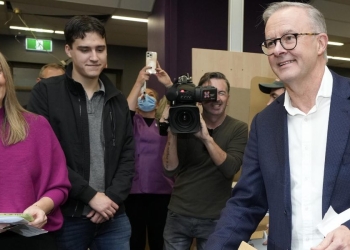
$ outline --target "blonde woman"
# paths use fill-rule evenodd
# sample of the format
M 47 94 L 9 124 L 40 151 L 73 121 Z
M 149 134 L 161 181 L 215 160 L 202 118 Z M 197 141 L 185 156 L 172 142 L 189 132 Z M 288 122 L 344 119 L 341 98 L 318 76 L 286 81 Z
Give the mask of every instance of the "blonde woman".
M 63 218 L 59 207 L 67 198 L 70 187 L 64 154 L 56 137 L 45 118 L 28 112 L 22 108 L 16 97 L 14 84 L 9 66 L 4 57 L 0 52 L 0 213 L 26 213 L 31 215 L 34 219 L 29 225 L 49 231 L 49 233 L 31 237 L 25 237 L 6 229 L 4 224 L 0 224 L 0 247 L 6 249 L 57 249 L 52 232 L 57 230 L 62 226 Z

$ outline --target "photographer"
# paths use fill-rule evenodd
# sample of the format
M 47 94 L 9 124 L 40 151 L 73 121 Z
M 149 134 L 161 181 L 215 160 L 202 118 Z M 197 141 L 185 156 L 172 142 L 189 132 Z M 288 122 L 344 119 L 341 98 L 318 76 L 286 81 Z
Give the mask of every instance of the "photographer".
M 166 250 L 174 249 L 178 250 L 189 249 L 194 238 L 196 238 L 198 250 L 203 250 L 209 235 L 213 232 L 221 210 L 230 196 L 233 177 L 238 171 L 242 163 L 243 154 L 247 139 L 247 124 L 228 116 L 225 111 L 228 104 L 230 86 L 228 81 L 222 73 L 216 72 L 210 72 L 203 75 L 199 82 L 198 86 L 212 86 L 217 88 L 217 101 L 202 101 L 203 112 L 200 118 L 200 131 L 193 133 L 174 134 L 169 130 L 167 144 L 163 156 L 163 164 L 167 175 L 175 177 L 174 188 L 168 208 L 168 214 L 164 234 L 164 244 Z M 160 122 L 167 121 L 169 109 L 165 109 Z

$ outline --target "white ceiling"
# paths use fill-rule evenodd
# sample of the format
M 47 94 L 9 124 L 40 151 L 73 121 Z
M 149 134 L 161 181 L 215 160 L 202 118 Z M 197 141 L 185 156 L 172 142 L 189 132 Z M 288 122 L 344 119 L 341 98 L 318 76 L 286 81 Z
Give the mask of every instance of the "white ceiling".
M 153 7 L 154 0 L 62 0 L 12 0 L 5 1 L 5 5 L 0 6 L 0 24 L 0 34 L 13 35 L 30 35 L 26 32 L 7 29 L 10 26 L 25 26 L 21 20 L 20 17 L 24 20 L 29 27 L 39 27 L 44 29 L 63 30 L 65 24 L 69 18 L 75 15 L 92 15 L 97 17 L 104 21 L 107 35 L 107 40 L 109 44 L 137 47 L 147 47 L 147 23 L 143 23 L 126 21 L 111 19 L 111 15 L 123 15 L 142 18 L 147 18 Z M 35 33 L 36 37 L 59 39 L 64 39 L 64 35 Z M 19 11 L 19 17 L 15 12 Z
M 8 28 L 10 25 L 17 26 L 24 26 L 18 15 L 13 12 L 18 10 L 20 15 L 29 27 L 37 27 L 56 30 L 63 30 L 65 24 L 69 18 L 75 15 L 92 15 L 98 17 L 105 22 L 108 44 L 137 47 L 147 47 L 147 23 L 142 23 L 110 19 L 111 15 L 124 15 L 143 18 L 147 18 L 152 9 L 155 0 L 29 0 L 12 0 L 5 1 L 5 5 L 0 5 L 0 34 L 13 35 L 31 35 L 24 31 L 15 31 Z M 329 37 L 331 41 L 343 42 L 345 45 L 340 47 L 328 46 L 328 54 L 332 56 L 346 57 L 350 58 L 350 0 L 312 0 L 309 2 L 319 9 L 324 15 L 326 19 Z M 332 66 L 350 68 L 350 62 L 334 60 L 330 59 L 328 64 Z M 64 39 L 64 35 L 52 34 L 45 34 L 35 33 L 38 38 L 43 38 Z

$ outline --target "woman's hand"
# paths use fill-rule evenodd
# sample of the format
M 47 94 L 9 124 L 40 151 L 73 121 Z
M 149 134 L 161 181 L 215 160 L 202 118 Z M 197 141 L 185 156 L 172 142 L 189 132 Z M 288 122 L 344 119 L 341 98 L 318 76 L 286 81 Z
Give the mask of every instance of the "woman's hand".
M 158 81 L 162 83 L 164 86 L 168 88 L 172 86 L 173 84 L 169 76 L 166 71 L 163 70 L 160 66 L 159 62 L 157 61 L 156 75 L 158 79 Z
M 24 209 L 23 213 L 31 214 L 34 219 L 33 221 L 28 223 L 28 224 L 37 228 L 42 228 L 47 222 L 47 217 L 45 211 L 35 204 L 33 204 L 25 210 Z
M 150 75 L 147 71 L 147 69 L 151 69 L 153 67 L 146 66 L 141 69 L 135 82 L 135 85 L 141 86 L 145 83 L 144 82 L 149 80 Z
M 52 199 L 48 197 L 42 197 L 42 198 L 26 209 L 22 212 L 24 213 L 31 214 L 34 219 L 33 221 L 28 224 L 30 225 L 38 228 L 42 228 L 47 222 L 47 218 L 46 214 L 50 213 L 54 207 L 54 203 Z

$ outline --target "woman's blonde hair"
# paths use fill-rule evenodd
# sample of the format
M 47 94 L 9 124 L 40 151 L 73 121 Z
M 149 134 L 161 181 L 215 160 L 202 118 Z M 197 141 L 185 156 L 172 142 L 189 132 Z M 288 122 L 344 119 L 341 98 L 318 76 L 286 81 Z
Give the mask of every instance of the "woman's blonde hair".
M 19 142 L 24 140 L 27 136 L 28 132 L 28 124 L 23 115 L 24 112 L 27 112 L 20 104 L 17 99 L 15 89 L 14 83 L 11 72 L 10 68 L 5 58 L 0 51 L 0 74 L 3 74 L 5 81 L 5 95 L 2 101 L 2 105 L 4 109 L 4 117 L 3 122 L 0 129 L 0 138 L 4 145 L 11 145 Z

